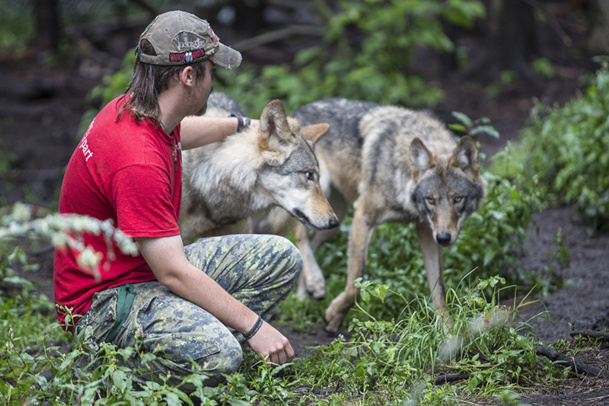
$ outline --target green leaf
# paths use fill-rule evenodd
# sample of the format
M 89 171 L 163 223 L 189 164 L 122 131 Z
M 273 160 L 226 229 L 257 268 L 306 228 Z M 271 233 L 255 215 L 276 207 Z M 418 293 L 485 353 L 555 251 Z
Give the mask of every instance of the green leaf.
M 448 124 L 448 127 L 449 129 L 461 132 L 466 132 L 467 130 L 463 125 L 459 124 Z
M 495 138 L 500 138 L 500 134 L 499 133 L 494 127 L 485 125 L 481 125 L 483 126 L 478 126 L 471 131 L 471 135 L 473 136 L 481 133 L 485 133 Z
M 466 114 L 459 112 L 451 112 L 452 116 L 456 118 L 458 120 L 466 126 L 464 127 L 470 128 L 473 126 L 473 122 Z

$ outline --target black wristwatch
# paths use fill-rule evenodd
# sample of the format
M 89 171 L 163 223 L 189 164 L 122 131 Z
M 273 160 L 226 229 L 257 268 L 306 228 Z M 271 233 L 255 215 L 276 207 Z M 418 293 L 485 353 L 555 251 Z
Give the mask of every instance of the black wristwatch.
M 240 132 L 251 124 L 251 120 L 249 117 L 245 117 L 239 114 L 232 113 L 228 116 L 237 118 L 238 122 L 237 132 Z

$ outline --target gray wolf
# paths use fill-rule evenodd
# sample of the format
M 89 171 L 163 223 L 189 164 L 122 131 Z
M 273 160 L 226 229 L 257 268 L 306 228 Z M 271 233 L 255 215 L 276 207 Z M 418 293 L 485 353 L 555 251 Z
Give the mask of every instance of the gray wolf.
M 201 237 L 251 232 L 251 215 L 274 206 L 281 207 L 309 228 L 320 230 L 338 226 L 338 219 L 322 192 L 319 182 L 319 167 L 314 151 L 314 144 L 328 130 L 328 125 L 323 123 L 301 127 L 297 120 L 287 116 L 281 102 L 274 99 L 262 110 L 259 128 L 251 125 L 243 131 L 232 135 L 219 142 L 183 152 L 183 193 L 180 220 L 181 235 L 184 243 L 188 244 Z M 210 97 L 206 115 L 217 116 L 227 116 L 232 112 L 244 113 L 236 101 L 221 93 L 213 92 Z
M 354 210 L 348 248 L 348 272 L 345 290 L 331 302 L 324 314 L 327 332 L 336 332 L 359 295 L 354 280 L 363 276 L 371 237 L 376 227 L 386 222 L 407 223 L 414 222 L 421 249 L 434 306 L 447 322 L 450 318 L 445 308 L 445 289 L 442 264 L 442 248 L 454 244 L 465 219 L 478 208 L 486 194 L 486 181 L 480 176 L 478 150 L 472 138 L 466 135 L 457 143 L 442 122 L 427 113 L 394 106 L 381 106 L 370 102 L 333 98 L 314 102 L 298 109 L 293 116 L 303 124 L 328 123 L 330 127 L 327 133 L 316 145 L 316 153 L 320 163 L 322 188 L 341 220 L 352 204 Z M 317 298 L 325 297 L 325 284 L 322 272 L 314 257 L 315 250 L 332 235 L 328 230 L 310 236 L 306 229 L 296 226 L 295 234 L 297 245 L 303 255 L 304 265 L 298 292 L 300 297 L 307 295 Z M 275 213 L 260 222 L 260 229 L 285 234 L 285 219 Z

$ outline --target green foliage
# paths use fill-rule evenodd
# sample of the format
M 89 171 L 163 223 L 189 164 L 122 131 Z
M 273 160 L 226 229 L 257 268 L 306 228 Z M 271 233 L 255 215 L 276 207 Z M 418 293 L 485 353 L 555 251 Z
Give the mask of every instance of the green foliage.
M 339 337 L 328 346 L 318 348 L 317 354 L 280 367 L 264 364 L 249 351 L 240 370 L 227 376 L 225 383 L 212 387 L 205 386 L 206 375 L 196 371 L 177 385 L 170 385 L 165 377 L 138 385 L 131 379 L 135 371 L 120 365 L 120 360 L 138 352 L 143 362 L 142 369 L 155 360 L 155 355 L 142 352 L 139 346 L 120 349 L 111 344 L 92 345 L 88 329 L 74 343 L 72 349 L 66 349 L 71 334 L 64 332 L 51 315 L 43 315 L 18 335 L 13 327 L 32 315 L 16 313 L 17 301 L 4 301 L 4 308 L 10 310 L 2 319 L 10 328 L 2 330 L 0 353 L 0 403 L 8 405 L 35 404 L 97 404 L 165 405 L 198 404 L 206 405 L 297 404 L 346 404 L 359 397 L 363 404 L 405 404 L 410 400 L 418 400 L 421 405 L 444 404 L 459 404 L 457 399 L 499 396 L 506 397 L 505 389 L 532 382 L 550 382 L 559 378 L 560 374 L 547 360 L 535 358 L 535 341 L 520 335 L 507 321 L 510 315 L 491 298 L 485 297 L 485 289 L 501 290 L 504 280 L 494 277 L 482 281 L 469 289 L 469 294 L 459 299 L 452 290 L 450 304 L 454 322 L 450 337 L 443 333 L 438 315 L 423 301 L 402 299 L 402 311 L 400 316 L 390 321 L 372 316 L 359 305 L 351 327 L 351 338 Z M 368 304 L 384 300 L 386 293 L 400 296 L 389 287 L 361 281 L 359 285 Z M 470 379 L 448 387 L 434 386 L 433 378 L 442 373 L 470 373 Z M 40 313 L 31 303 L 27 306 L 32 313 Z M 186 385 L 195 389 L 186 393 Z
M 593 231 L 609 224 L 609 156 L 607 152 L 609 145 L 609 78 L 608 62 L 604 62 L 596 74 L 587 79 L 588 87 L 586 91 L 562 106 L 551 107 L 539 104 L 532 109 L 528 125 L 521 132 L 521 142 L 513 147 L 516 158 L 512 161 L 501 154 L 497 159 L 504 165 L 509 166 L 513 174 L 528 174 L 528 188 L 548 196 L 544 197 L 550 201 L 572 205 L 578 209 L 584 219 L 589 222 Z M 532 186 L 530 180 L 538 180 L 537 184 Z
M 0 51 L 11 49 L 18 54 L 26 51 L 27 42 L 34 36 L 34 17 L 27 2 L 20 2 L 4 1 L 0 3 Z
M 524 252 L 524 244 L 527 238 L 527 230 L 530 224 L 534 213 L 542 209 L 543 201 L 537 193 L 526 193 L 518 184 L 507 179 L 498 177 L 489 172 L 485 172 L 484 176 L 488 183 L 488 193 L 487 198 L 480 210 L 474 212 L 466 222 L 460 234 L 458 242 L 445 251 L 445 266 L 450 276 L 450 269 L 474 269 L 473 277 L 479 277 L 484 278 L 499 274 L 508 277 L 513 283 L 524 283 L 526 276 L 526 270 L 520 270 L 517 265 L 516 260 L 517 255 Z
M 129 51 L 125 56 L 122 63 L 122 69 L 111 75 L 107 75 L 102 79 L 102 83 L 90 90 L 86 97 L 86 102 L 88 107 L 81 119 L 79 133 L 83 136 L 89 125 L 97 114 L 99 110 L 99 106 L 104 106 L 115 98 L 123 94 L 126 90 L 133 76 L 133 68 L 136 57 L 134 51 Z
M 366 311 L 361 302 L 355 307 L 359 314 L 350 325 L 351 339 L 340 336 L 328 347 L 321 347 L 315 356 L 303 360 L 295 366 L 297 373 L 301 368 L 308 373 L 302 377 L 304 384 L 318 390 L 340 386 L 342 395 L 331 396 L 327 404 L 338 404 L 346 391 L 352 398 L 358 396 L 383 398 L 371 400 L 371 404 L 460 404 L 459 399 L 482 397 L 507 396 L 506 389 L 532 382 L 557 380 L 562 375 L 547 361 L 536 358 L 536 341 L 521 335 L 508 321 L 510 314 L 493 301 L 505 281 L 498 277 L 490 277 L 469 288 L 466 296 L 458 300 L 454 290 L 450 295 L 455 295 L 449 306 L 454 323 L 449 337 L 443 333 L 439 316 L 423 301 L 402 299 L 402 313 L 388 322 Z M 358 285 L 368 305 L 378 301 L 383 302 L 387 291 L 399 297 L 389 284 L 383 286 L 360 281 Z M 468 373 L 471 377 L 462 383 L 447 387 L 436 386 L 433 381 L 436 374 Z M 490 287 L 494 292 L 486 298 L 485 290 Z
M 400 104 L 412 107 L 431 106 L 443 98 L 443 91 L 412 71 L 416 60 L 415 50 L 420 47 L 429 47 L 439 52 L 454 52 L 454 45 L 443 31 L 441 21 L 464 27 L 471 27 L 474 20 L 484 15 L 484 7 L 480 1 L 474 0 L 433 1 L 395 0 L 388 2 L 377 0 L 351 0 L 340 2 L 340 11 L 327 22 L 325 44 L 303 50 L 295 57 L 294 66 L 265 66 L 260 73 L 243 67 L 235 71 L 219 71 L 219 89 L 239 100 L 247 111 L 258 114 L 269 100 L 276 98 L 282 99 L 290 112 L 304 104 L 326 97 L 336 96 L 388 104 Z
M 555 69 L 554 69 L 549 61 L 545 58 L 540 58 L 533 61 L 532 66 L 533 70 L 541 76 L 549 79 L 553 79 L 556 75 Z
M 461 123 L 457 123 L 449 124 L 447 127 L 456 132 L 460 132 L 469 136 L 474 137 L 482 133 L 484 133 L 496 138 L 500 138 L 499 132 L 492 126 L 489 118 L 485 117 L 473 120 L 462 112 L 452 112 L 452 116 Z

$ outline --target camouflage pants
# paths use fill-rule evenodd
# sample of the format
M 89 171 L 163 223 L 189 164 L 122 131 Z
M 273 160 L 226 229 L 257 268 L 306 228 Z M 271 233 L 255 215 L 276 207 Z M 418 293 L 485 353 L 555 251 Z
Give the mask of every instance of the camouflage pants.
M 112 343 L 121 348 L 139 346 L 139 351 L 155 354 L 156 358 L 144 365 L 137 352 L 123 363 L 137 373 L 131 378 L 139 384 L 147 380 L 158 381 L 170 373 L 170 384 L 181 383 L 184 377 L 194 373 L 193 361 L 199 366 L 200 372 L 210 376 L 209 384 L 217 383 L 221 378 L 221 374 L 229 374 L 235 371 L 241 363 L 243 356 L 241 345 L 244 341 L 242 335 L 227 327 L 209 313 L 198 306 L 174 294 L 157 281 L 134 284 L 135 297 L 130 310 L 118 334 Z M 227 291 L 267 321 L 291 291 L 302 267 L 302 260 L 299 252 L 290 241 L 282 237 L 267 235 L 231 235 L 202 239 L 185 247 L 185 254 L 191 263 L 209 275 Z M 93 296 L 92 306 L 79 321 L 75 330 L 76 340 L 82 339 L 85 327 L 95 343 L 103 342 L 116 318 L 119 287 L 99 292 Z

